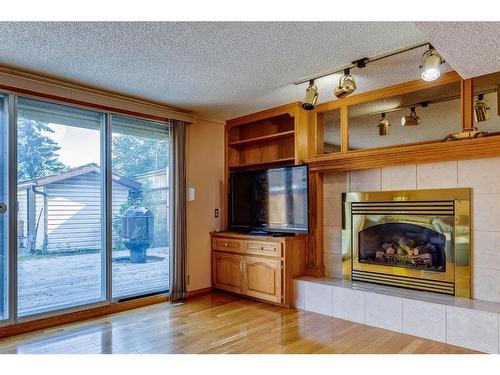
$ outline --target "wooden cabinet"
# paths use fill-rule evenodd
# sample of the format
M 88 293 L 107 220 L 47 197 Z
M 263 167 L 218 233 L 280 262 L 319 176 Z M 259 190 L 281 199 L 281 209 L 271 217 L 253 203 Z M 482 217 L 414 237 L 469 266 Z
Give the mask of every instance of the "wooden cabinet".
M 226 156 L 227 168 L 231 171 L 246 169 L 264 168 L 276 166 L 299 164 L 309 157 L 313 155 L 310 150 L 312 142 L 312 135 L 308 127 L 309 113 L 301 108 L 298 102 L 226 121 Z
M 243 262 L 244 284 L 243 293 L 248 296 L 263 299 L 274 302 L 281 303 L 284 298 L 282 294 L 282 271 L 283 265 L 281 260 L 277 259 L 268 259 L 261 257 L 245 257 Z
M 291 303 L 292 278 L 301 276 L 305 274 L 305 258 L 306 236 L 275 237 L 267 236 L 252 236 L 229 232 L 212 233 L 212 283 L 215 288 L 290 307 Z
M 241 293 L 243 289 L 243 284 L 242 263 L 243 257 L 237 255 L 214 252 L 212 258 L 213 266 L 213 281 L 214 287 L 237 293 Z

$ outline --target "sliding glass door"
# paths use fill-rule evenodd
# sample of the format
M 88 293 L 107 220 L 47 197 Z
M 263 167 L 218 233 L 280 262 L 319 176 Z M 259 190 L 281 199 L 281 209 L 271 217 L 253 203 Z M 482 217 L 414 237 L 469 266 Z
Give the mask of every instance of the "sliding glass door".
M 10 94 L 0 94 L 0 326 L 149 295 L 169 292 L 169 257 L 170 221 L 169 196 L 170 124 L 124 116 Z
M 18 200 L 17 233 L 18 315 L 23 316 L 44 313 L 65 308 L 95 303 L 106 299 L 105 282 L 105 240 L 103 236 L 103 180 L 101 170 L 101 137 L 105 115 L 101 113 L 27 98 L 17 98 L 17 148 L 18 161 L 17 194 Z
M 113 298 L 118 299 L 169 291 L 169 160 L 170 128 L 166 124 L 134 118 L 112 115 L 112 209 L 113 219 L 112 284 Z
M 8 194 L 7 196 L 8 178 L 8 128 L 7 109 L 6 105 L 7 101 L 5 96 L 1 95 L 0 98 L 0 181 L 0 322 L 8 318 L 8 274 L 8 214 L 7 210 L 8 206 Z

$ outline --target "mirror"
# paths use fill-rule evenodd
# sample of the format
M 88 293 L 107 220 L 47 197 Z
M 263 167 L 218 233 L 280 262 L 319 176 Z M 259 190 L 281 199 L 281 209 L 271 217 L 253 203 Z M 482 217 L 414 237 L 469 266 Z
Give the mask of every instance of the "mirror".
M 340 109 L 336 109 L 330 111 L 318 114 L 318 129 L 323 129 L 323 136 L 318 138 L 323 140 L 321 147 L 322 145 L 322 150 L 320 150 L 319 154 L 326 154 L 340 152 L 340 144 L 341 140 L 340 131 Z
M 460 83 L 458 82 L 391 97 L 355 105 L 349 107 L 349 150 L 356 150 L 441 140 L 450 134 L 458 132 L 461 128 L 461 112 Z M 405 126 L 402 126 L 402 118 L 405 118 Z
M 500 72 L 495 73 L 479 77 L 473 79 L 473 123 L 479 130 L 486 131 L 489 133 L 500 133 L 500 110 L 498 93 L 500 85 Z

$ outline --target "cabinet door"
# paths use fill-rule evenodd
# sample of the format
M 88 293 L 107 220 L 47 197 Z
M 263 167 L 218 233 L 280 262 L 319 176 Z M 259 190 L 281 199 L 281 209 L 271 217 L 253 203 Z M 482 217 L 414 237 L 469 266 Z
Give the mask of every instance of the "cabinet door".
M 243 285 L 242 261 L 242 257 L 238 255 L 228 254 L 213 252 L 212 259 L 212 275 L 214 287 L 241 294 Z
M 280 260 L 260 258 L 258 257 L 244 257 L 244 261 L 243 265 L 244 269 L 244 293 L 249 296 L 264 299 L 269 301 L 281 303 L 282 301 L 282 263 Z

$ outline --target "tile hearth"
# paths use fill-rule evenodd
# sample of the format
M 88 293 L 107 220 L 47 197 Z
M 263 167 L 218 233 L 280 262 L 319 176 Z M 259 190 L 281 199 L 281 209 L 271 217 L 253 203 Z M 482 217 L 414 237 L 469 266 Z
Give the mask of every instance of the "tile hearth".
M 386 329 L 471 349 L 489 353 L 500 353 L 500 303 L 488 302 L 399 288 L 332 278 L 316 278 L 304 277 L 294 280 L 295 307 L 301 309 L 372 326 Z

